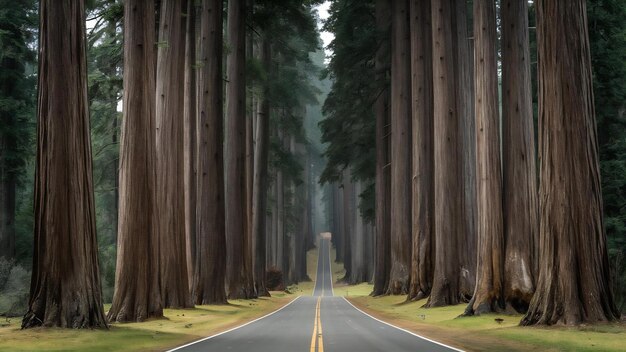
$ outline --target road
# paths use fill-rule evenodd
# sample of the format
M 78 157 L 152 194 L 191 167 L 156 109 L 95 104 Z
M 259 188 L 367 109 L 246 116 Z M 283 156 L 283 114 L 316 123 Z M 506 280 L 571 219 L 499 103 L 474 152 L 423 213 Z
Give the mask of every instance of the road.
M 330 239 L 320 238 L 316 285 L 312 296 L 302 296 L 275 312 L 238 328 L 170 350 L 184 352 L 217 351 L 248 352 L 275 352 L 279 351 L 290 352 L 300 351 L 319 352 L 357 352 L 382 351 L 388 352 L 419 351 L 447 352 L 459 350 L 426 339 L 379 321 L 358 310 L 342 297 L 333 297 L 332 279 L 330 265 Z

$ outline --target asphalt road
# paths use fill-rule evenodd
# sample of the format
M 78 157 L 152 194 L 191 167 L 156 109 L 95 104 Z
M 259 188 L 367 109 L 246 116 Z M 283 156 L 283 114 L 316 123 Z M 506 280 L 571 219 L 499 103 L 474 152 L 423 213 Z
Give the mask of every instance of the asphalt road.
M 359 352 L 380 351 L 391 352 L 416 351 L 425 352 L 460 351 L 426 339 L 379 321 L 358 310 L 342 297 L 333 297 L 332 280 L 330 265 L 330 239 L 321 237 L 317 271 L 317 278 L 313 296 L 301 296 L 279 310 L 271 314 L 235 329 L 176 348 L 170 351 L 193 352 L 205 351 L 260 352 L 275 352 L 279 351 L 290 352 L 300 351 L 319 352 Z

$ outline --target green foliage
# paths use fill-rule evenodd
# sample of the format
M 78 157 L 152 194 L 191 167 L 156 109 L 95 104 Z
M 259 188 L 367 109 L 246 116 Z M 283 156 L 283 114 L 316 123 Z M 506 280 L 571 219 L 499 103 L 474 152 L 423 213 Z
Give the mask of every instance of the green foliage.
M 0 258 L 0 315 L 11 317 L 21 316 L 24 312 L 28 302 L 30 272 L 26 270 L 21 266 L 14 263 L 3 258 Z
M 381 90 L 377 82 L 374 64 L 375 54 L 380 43 L 376 27 L 373 1 L 340 0 L 332 3 L 330 10 L 330 16 L 325 24 L 324 30 L 335 33 L 335 38 L 329 47 L 333 52 L 328 69 L 326 73 L 333 83 L 332 89 L 325 102 L 323 112 L 326 118 L 320 123 L 322 134 L 322 141 L 328 144 L 324 153 L 328 160 L 326 167 L 320 178 L 321 183 L 341 182 L 343 171 L 350 168 L 352 180 L 361 181 L 371 185 L 375 177 L 375 117 L 373 111 L 373 106 Z M 370 185 L 361 196 L 360 207 L 362 215 L 368 220 L 373 221 L 374 193 Z
M 588 21 L 594 78 L 594 93 L 600 154 L 600 159 L 605 217 L 605 222 L 616 297 L 618 304 L 622 311 L 626 311 L 626 269 L 624 265 L 624 257 L 626 253 L 626 89 L 626 21 L 626 3 L 619 0 L 587 0 Z

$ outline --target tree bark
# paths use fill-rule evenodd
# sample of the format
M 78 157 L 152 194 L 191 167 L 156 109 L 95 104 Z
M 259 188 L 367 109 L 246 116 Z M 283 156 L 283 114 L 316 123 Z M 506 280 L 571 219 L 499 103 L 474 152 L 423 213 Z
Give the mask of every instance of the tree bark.
M 106 328 L 107 324 L 102 305 L 101 286 L 98 261 L 92 171 L 92 164 L 87 99 L 87 84 L 84 1 L 56 0 L 41 0 L 40 5 L 40 16 L 37 149 L 34 207 L 35 219 L 33 265 L 28 310 L 22 321 L 22 328 L 41 326 L 71 328 Z
M 184 121 L 180 114 L 184 109 L 185 35 L 185 21 L 183 15 L 187 10 L 186 0 L 163 0 L 161 4 L 161 12 L 157 69 L 156 128 L 157 180 L 157 202 L 161 253 L 161 290 L 164 307 L 179 308 L 193 307 L 189 290 L 187 270 L 185 226 L 184 173 Z
M 592 86 L 592 76 L 586 10 L 586 2 L 582 0 L 563 2 L 540 0 L 536 2 L 537 14 L 539 66 L 539 124 L 540 134 L 541 180 L 539 193 L 541 214 L 540 233 L 539 274 L 536 292 L 531 301 L 528 313 L 522 320 L 521 325 L 556 324 L 571 325 L 618 320 L 620 315 L 616 308 L 611 290 L 609 267 L 603 221 L 597 137 Z
M 461 219 L 458 230 L 459 238 L 459 261 L 460 265 L 459 292 L 463 301 L 467 301 L 472 297 L 475 288 L 477 257 L 477 235 L 476 218 L 477 200 L 476 187 L 477 183 L 476 174 L 476 146 L 474 104 L 474 91 L 472 62 L 473 55 L 470 50 L 467 20 L 467 0 L 453 0 L 452 31 L 453 38 L 456 97 L 456 110 L 458 114 L 458 159 L 461 171 L 458 175 L 458 181 L 460 185 Z
M 225 287 L 226 265 L 225 208 L 224 195 L 223 126 L 223 98 L 222 55 L 223 47 L 222 22 L 223 2 L 219 0 L 203 0 L 200 18 L 200 66 L 198 78 L 198 112 L 197 149 L 196 153 L 198 170 L 196 207 L 197 211 L 196 244 L 197 252 L 193 285 L 193 299 L 196 304 L 227 304 Z
M 391 265 L 389 287 L 387 293 L 397 295 L 408 293 L 409 277 L 411 261 L 411 191 L 411 107 L 409 22 L 409 11 L 408 0 L 392 2 L 391 81 L 391 222 L 390 228 L 391 240 Z
M 536 154 L 532 102 L 528 18 L 528 2 L 524 0 L 504 0 L 501 5 L 502 29 L 502 76 L 503 146 L 503 184 L 504 196 L 503 200 L 505 249 L 504 266 L 504 295 L 507 307 L 522 313 L 526 311 L 534 293 L 537 274 L 538 214 Z
M 246 113 L 245 104 L 246 100 L 245 73 L 245 47 L 246 29 L 245 25 L 246 11 L 245 0 L 231 0 L 228 4 L 228 19 L 227 32 L 231 50 L 227 59 L 227 74 L 228 78 L 227 91 L 225 166 L 226 187 L 228 191 L 225 195 L 226 216 L 227 268 L 227 291 L 229 299 L 248 299 L 256 297 L 253 279 L 253 269 L 251 264 L 252 246 L 247 231 L 247 204 L 245 166 L 245 125 Z
M 459 200 L 463 197 L 463 192 L 460 188 L 459 177 L 461 170 L 459 159 L 459 115 L 455 99 L 455 55 L 452 28 L 454 0 L 433 0 L 431 4 L 433 43 L 433 107 L 434 123 L 433 127 L 434 145 L 434 224 L 435 258 L 433 284 L 427 306 L 433 307 L 459 304 L 459 289 L 460 265 L 459 235 L 461 224 L 462 205 Z
M 342 239 L 343 259 L 344 267 L 346 272 L 342 281 L 349 283 L 352 275 L 352 247 L 354 223 L 353 220 L 354 215 L 353 204 L 354 185 L 351 179 L 351 173 L 350 169 L 345 169 L 342 176 L 343 181 L 342 194 L 342 213 L 341 217 L 342 221 Z
M 16 139 L 9 134 L 0 133 L 0 258 L 4 258 L 11 261 L 15 256 L 15 223 L 16 201 L 16 192 L 17 180 L 13 168 L 9 159 L 8 154 L 15 151 L 17 146 Z M 2 91 L 8 95 L 14 89 L 11 87 Z M 3 114 L 2 119 L 6 121 L 14 117 Z M 2 84 L 12 85 L 11 79 Z
M 476 134 L 476 162 L 478 217 L 478 251 L 475 292 L 465 312 L 468 316 L 500 311 L 504 308 L 503 291 L 503 251 L 502 188 L 500 150 L 500 133 L 498 103 L 497 42 L 496 21 L 496 7 L 495 0 L 474 0 L 474 19 L 475 57 L 474 61 Z
M 197 4 L 193 1 L 188 1 L 187 16 L 186 48 L 185 61 L 185 87 L 184 110 L 184 166 L 185 228 L 188 281 L 190 285 L 190 289 L 193 290 L 194 267 L 196 255 L 196 228 L 197 160 L 196 156 L 197 148 L 197 106 L 198 102 L 197 95 L 196 49 L 197 43 L 196 37 L 197 29 Z
M 412 241 L 412 252 L 409 294 L 408 299 L 418 300 L 429 296 L 432 285 L 434 264 L 433 215 L 434 208 L 433 151 L 433 107 L 432 84 L 433 80 L 432 63 L 432 40 L 430 0 L 411 0 L 410 6 L 411 18 L 410 22 L 411 30 L 412 125 Z
M 152 66 L 155 54 L 154 17 L 154 3 L 141 0 L 127 0 L 125 4 L 124 43 L 124 88 L 122 132 L 120 151 L 120 200 L 118 230 L 118 242 L 115 288 L 112 306 L 108 313 L 108 320 L 112 322 L 139 322 L 151 318 L 158 318 L 164 316 L 160 290 L 158 221 L 156 216 L 155 127 L 155 95 L 151 93 L 155 90 L 155 73 Z
M 389 46 L 384 44 L 389 43 L 390 17 L 390 10 L 391 6 L 389 0 L 376 0 L 376 22 L 378 34 L 378 45 L 375 60 L 375 66 L 377 85 L 379 92 L 375 103 L 376 127 L 376 165 L 375 188 L 376 197 L 375 214 L 375 232 L 376 240 L 374 286 L 371 296 L 378 296 L 386 293 L 389 287 L 389 276 L 391 268 L 390 254 L 390 186 L 389 127 L 389 88 L 387 80 L 387 73 L 389 69 L 388 54 Z
M 268 177 L 269 141 L 270 95 L 268 84 L 265 83 L 263 95 L 259 103 L 258 116 L 256 132 L 256 140 L 254 156 L 254 168 L 252 215 L 252 232 L 255 239 L 255 267 L 256 289 L 259 296 L 270 296 L 269 292 L 266 287 L 266 244 L 267 240 L 266 225 Z M 267 75 L 270 76 L 271 72 L 271 46 L 267 33 L 262 42 L 262 51 L 261 59 Z

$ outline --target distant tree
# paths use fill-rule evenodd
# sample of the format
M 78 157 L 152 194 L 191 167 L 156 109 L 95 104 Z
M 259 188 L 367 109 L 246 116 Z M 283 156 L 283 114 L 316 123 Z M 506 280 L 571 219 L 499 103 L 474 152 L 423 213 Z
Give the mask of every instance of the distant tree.
M 540 232 L 539 274 L 536 292 L 532 299 L 528 312 L 522 320 L 521 325 L 552 324 L 561 323 L 566 325 L 617 320 L 620 314 L 616 308 L 611 290 L 609 267 L 602 211 L 602 202 L 598 156 L 598 142 L 596 133 L 589 40 L 587 29 L 586 1 L 582 0 L 559 2 L 540 0 L 536 2 L 537 14 L 539 68 L 539 129 L 541 168 L 541 179 L 539 196 L 541 213 Z
M 122 123 L 120 178 L 120 198 L 117 259 L 115 289 L 112 306 L 108 313 L 108 319 L 112 322 L 134 322 L 164 316 L 160 290 L 158 221 L 156 212 L 155 131 L 155 72 L 153 67 L 155 51 L 154 10 L 154 2 L 139 0 L 127 0 L 125 4 L 124 43 L 124 115 Z
M 39 59 L 37 168 L 35 180 L 35 239 L 32 276 L 28 311 L 23 318 L 22 327 L 27 328 L 39 326 L 77 328 L 107 327 L 102 304 L 97 248 L 91 153 L 87 99 L 87 82 L 84 1 L 54 0 L 43 0 L 40 4 L 40 22 Z M 68 185 L 72 185 L 72 193 L 67 191 Z

